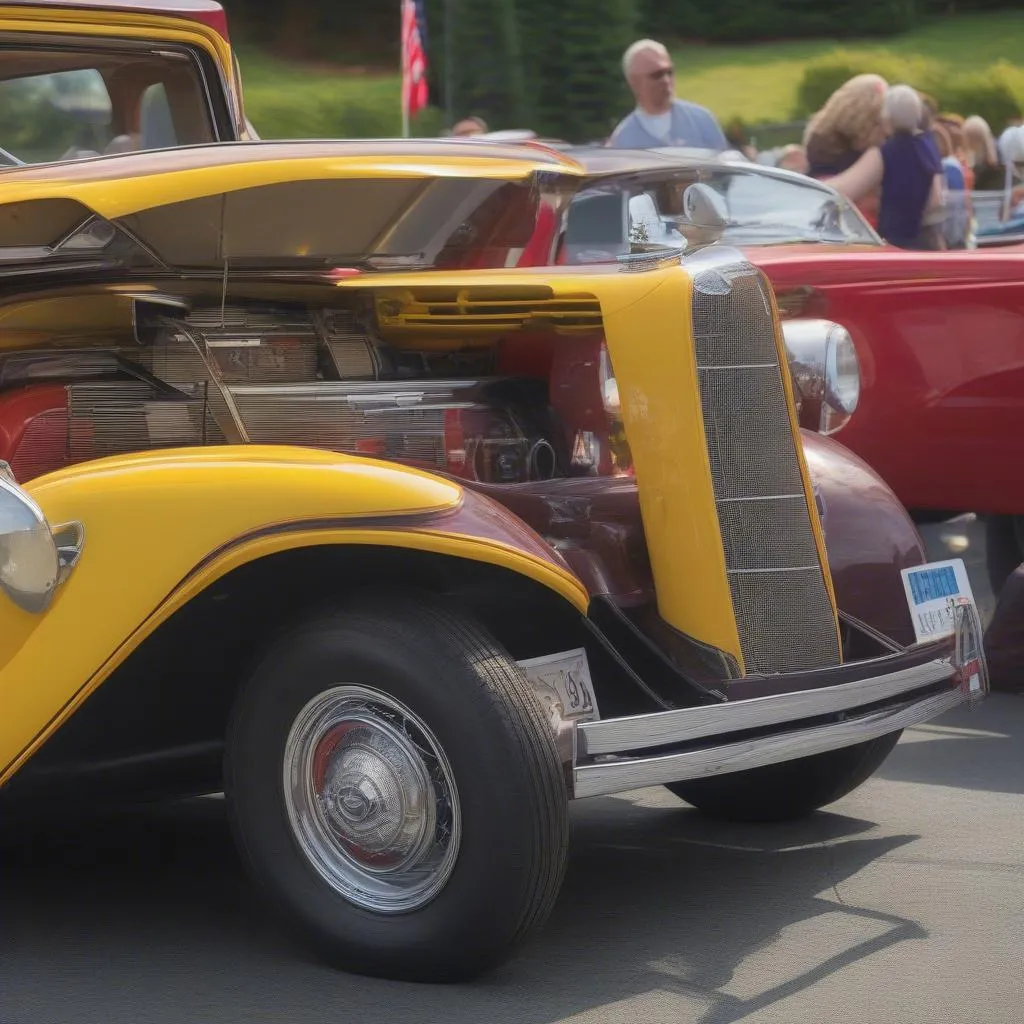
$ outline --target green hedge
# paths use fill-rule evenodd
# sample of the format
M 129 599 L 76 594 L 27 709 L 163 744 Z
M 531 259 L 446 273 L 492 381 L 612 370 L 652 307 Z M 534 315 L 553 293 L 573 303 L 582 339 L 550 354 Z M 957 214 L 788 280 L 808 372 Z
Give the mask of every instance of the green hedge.
M 858 74 L 869 73 L 879 74 L 892 84 L 908 82 L 927 91 L 931 91 L 922 82 L 932 83 L 945 68 L 923 59 L 910 59 L 884 51 L 868 54 L 852 51 L 836 50 L 807 63 L 797 89 L 795 116 L 805 117 L 820 109 L 835 90 L 845 82 Z
M 838 50 L 807 64 L 798 88 L 795 116 L 805 117 L 820 109 L 835 89 L 854 75 L 873 72 L 881 75 L 891 83 L 905 82 L 936 98 L 941 109 L 966 115 L 978 114 L 985 118 L 997 134 L 1011 117 L 1019 116 L 1024 102 L 1024 72 L 1005 62 L 1000 62 L 983 72 L 963 72 L 939 62 L 906 58 L 885 51 L 869 54 Z
M 942 109 L 967 115 L 981 114 L 998 136 L 1009 119 L 1020 117 L 1024 106 L 1024 90 L 1020 86 L 1021 73 L 1005 62 L 1000 62 L 987 71 L 957 75 L 935 84 L 934 89 Z
M 683 40 L 734 41 L 750 41 L 821 37 L 840 38 L 893 35 L 917 25 L 921 11 L 921 0 L 714 0 L 639 0 L 644 30 L 654 35 Z
M 267 139 L 321 139 L 398 137 L 401 133 L 401 119 L 397 81 L 393 93 L 353 100 L 351 88 L 339 87 L 330 82 L 318 83 L 312 82 L 300 88 L 247 88 L 245 94 L 246 113 L 261 137 Z M 437 136 L 442 128 L 442 112 L 431 106 L 418 116 L 411 127 L 414 135 Z

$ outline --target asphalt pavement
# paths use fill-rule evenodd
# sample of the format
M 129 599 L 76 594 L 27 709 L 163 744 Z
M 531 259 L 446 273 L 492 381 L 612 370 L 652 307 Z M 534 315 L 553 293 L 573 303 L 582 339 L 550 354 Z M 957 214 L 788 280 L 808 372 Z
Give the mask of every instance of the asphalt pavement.
M 750 1022 L 865 1022 L 1011 1024 L 1024 1018 L 1024 697 L 995 695 L 974 711 L 958 711 L 907 733 L 876 776 L 854 794 L 798 825 L 758 827 L 711 823 L 660 787 L 574 805 L 572 853 L 564 890 L 547 929 L 508 964 L 478 983 L 454 987 L 408 985 L 352 976 L 326 969 L 286 939 L 266 917 L 238 867 L 218 798 L 21 831 L 0 824 L 0 1023 L 5 1024 L 289 1023 L 441 1022 L 479 1024 Z M 969 520 L 926 530 L 931 557 L 966 557 L 980 604 L 986 600 L 977 524 Z

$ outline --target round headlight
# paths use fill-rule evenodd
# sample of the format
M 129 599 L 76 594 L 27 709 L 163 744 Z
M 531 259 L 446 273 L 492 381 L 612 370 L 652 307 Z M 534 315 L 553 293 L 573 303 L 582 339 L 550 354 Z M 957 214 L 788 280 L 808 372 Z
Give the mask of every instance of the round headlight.
M 825 400 L 836 411 L 848 417 L 856 410 L 859 401 L 860 387 L 860 368 L 855 346 L 849 332 L 841 325 L 833 324 L 829 330 L 825 364 Z
M 61 563 L 58 549 L 49 526 L 40 508 L 27 494 L 6 479 L 0 478 L 0 586 L 14 603 L 27 612 L 40 612 L 47 607 L 60 581 Z

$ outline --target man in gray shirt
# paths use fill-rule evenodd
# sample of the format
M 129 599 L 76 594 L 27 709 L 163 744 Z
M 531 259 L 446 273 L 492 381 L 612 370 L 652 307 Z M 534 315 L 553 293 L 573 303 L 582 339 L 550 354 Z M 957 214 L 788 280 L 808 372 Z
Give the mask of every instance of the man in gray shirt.
M 730 148 L 722 130 L 713 114 L 702 106 L 675 98 L 674 91 L 674 71 L 670 55 L 664 45 L 648 38 L 636 42 L 628 48 L 623 57 L 623 71 L 637 103 L 636 109 L 619 123 L 608 142 L 610 147 L 635 149 L 675 146 L 710 149 L 720 152 Z

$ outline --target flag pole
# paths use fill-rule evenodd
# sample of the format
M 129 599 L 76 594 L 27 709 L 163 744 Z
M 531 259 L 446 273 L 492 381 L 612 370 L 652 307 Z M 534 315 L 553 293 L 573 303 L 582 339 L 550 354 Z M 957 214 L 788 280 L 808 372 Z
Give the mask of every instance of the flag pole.
M 454 24 L 453 3 L 449 0 L 444 0 L 444 22 L 443 26 L 444 40 L 443 44 L 445 127 L 449 129 L 453 128 L 455 123 L 453 96 L 452 45 L 453 22 Z
M 405 13 L 405 0 L 399 0 L 400 16 L 400 97 L 402 128 L 402 138 L 409 138 L 409 114 L 406 99 L 406 63 L 407 59 L 406 46 Z

